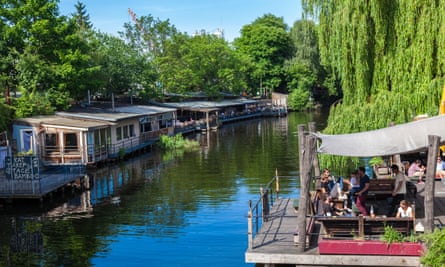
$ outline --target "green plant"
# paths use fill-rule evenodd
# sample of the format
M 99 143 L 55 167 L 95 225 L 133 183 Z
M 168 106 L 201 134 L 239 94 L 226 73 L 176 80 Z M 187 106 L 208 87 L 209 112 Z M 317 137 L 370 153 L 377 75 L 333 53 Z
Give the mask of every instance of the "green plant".
M 383 161 L 382 157 L 374 157 L 369 160 L 369 164 L 373 166 L 377 165 L 381 165 L 384 161 Z
M 420 258 L 421 262 L 424 266 L 437 267 L 441 266 L 445 266 L 445 229 L 436 229 L 434 232 L 427 234 L 422 235 L 422 240 L 425 244 L 427 248 L 426 253 Z
M 197 141 L 186 139 L 185 140 L 181 134 L 177 134 L 174 136 L 161 135 L 160 138 L 159 142 L 157 143 L 160 148 L 167 150 L 177 149 L 181 149 L 190 150 L 199 147 L 199 143 Z
M 382 240 L 388 243 L 388 246 L 393 243 L 406 241 L 405 240 L 405 238 L 402 233 L 394 229 L 391 226 L 385 225 L 384 230 L 384 235 L 382 236 Z

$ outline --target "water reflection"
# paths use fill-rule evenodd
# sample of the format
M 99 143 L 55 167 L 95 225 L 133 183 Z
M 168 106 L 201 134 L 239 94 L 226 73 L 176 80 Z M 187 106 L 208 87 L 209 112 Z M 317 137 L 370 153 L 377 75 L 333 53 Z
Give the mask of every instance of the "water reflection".
M 52 202 L 4 209 L 0 217 L 0 243 L 1 247 L 0 266 L 191 266 L 244 266 L 244 252 L 247 247 L 247 221 L 246 216 L 248 199 L 257 199 L 260 187 L 266 184 L 275 173 L 275 168 L 283 176 L 298 176 L 298 152 L 297 128 L 299 124 L 314 120 L 323 115 L 290 113 L 287 118 L 273 118 L 226 125 L 217 131 L 201 133 L 191 137 L 199 141 L 201 147 L 194 152 L 177 151 L 166 153 L 153 152 L 120 164 L 90 172 L 90 190 L 55 196 Z M 284 182 L 289 189 L 281 194 L 298 195 L 299 181 L 295 179 Z M 320 126 L 325 122 L 320 119 Z

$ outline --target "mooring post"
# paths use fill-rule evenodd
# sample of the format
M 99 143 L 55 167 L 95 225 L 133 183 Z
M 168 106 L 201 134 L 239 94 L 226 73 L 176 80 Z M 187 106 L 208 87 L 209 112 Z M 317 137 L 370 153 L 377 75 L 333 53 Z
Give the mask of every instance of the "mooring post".
M 275 179 L 276 187 L 276 201 L 279 197 L 279 193 L 280 189 L 279 182 L 278 170 L 276 169 L 275 173 L 276 181 Z
M 249 200 L 249 204 L 248 219 L 248 248 L 251 249 L 253 248 L 253 233 L 252 210 L 252 202 L 253 201 Z

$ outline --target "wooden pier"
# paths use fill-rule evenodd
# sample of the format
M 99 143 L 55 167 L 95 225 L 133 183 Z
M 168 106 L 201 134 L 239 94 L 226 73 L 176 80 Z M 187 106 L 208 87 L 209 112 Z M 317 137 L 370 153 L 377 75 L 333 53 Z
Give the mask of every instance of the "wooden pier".
M 266 266 L 277 266 L 287 264 L 295 266 L 420 266 L 420 257 L 414 256 L 348 255 L 320 255 L 318 248 L 318 242 L 321 226 L 316 223 L 311 234 L 309 236 L 310 242 L 307 243 L 303 253 L 298 253 L 295 237 L 297 230 L 297 213 L 294 207 L 294 200 L 290 198 L 278 198 L 273 205 L 267 218 L 262 224 L 260 229 L 253 239 L 253 245 L 245 253 L 245 261 L 248 263 L 254 263 Z M 441 227 L 445 221 L 445 185 L 441 182 L 436 180 L 435 184 L 434 213 L 435 227 Z M 415 200 L 416 206 L 416 222 L 423 222 L 424 218 L 424 184 L 417 184 L 418 192 Z
M 0 199 L 41 199 L 45 196 L 51 193 L 68 186 L 78 187 L 82 187 L 89 181 L 85 181 L 85 166 L 65 166 L 55 171 L 40 171 L 31 175 L 26 175 L 27 179 L 20 179 L 8 177 L 3 171 L 0 171 Z

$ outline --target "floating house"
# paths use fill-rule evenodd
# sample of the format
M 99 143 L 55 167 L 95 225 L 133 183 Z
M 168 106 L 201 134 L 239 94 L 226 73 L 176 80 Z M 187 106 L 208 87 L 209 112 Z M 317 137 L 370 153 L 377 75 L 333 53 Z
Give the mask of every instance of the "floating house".
M 174 135 L 174 122 L 176 115 L 176 109 L 161 107 L 136 105 L 138 106 L 124 106 L 111 109 L 85 109 L 67 112 L 59 112 L 54 115 L 19 119 L 13 123 L 13 136 L 18 154 L 36 155 L 43 166 L 78 165 L 91 165 L 112 158 L 117 158 L 150 145 L 157 141 L 160 135 Z

